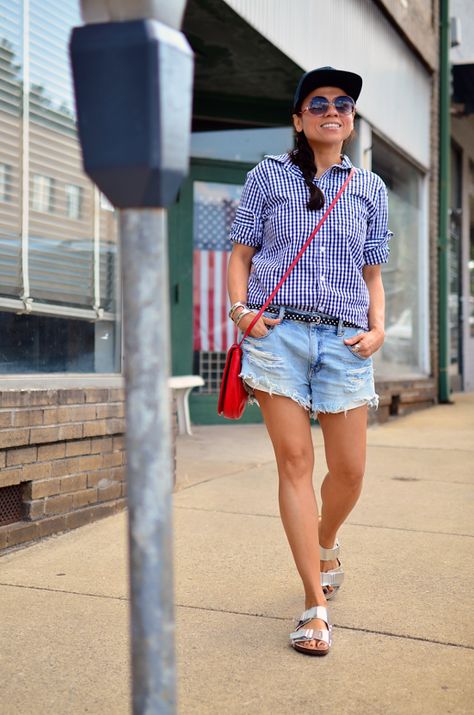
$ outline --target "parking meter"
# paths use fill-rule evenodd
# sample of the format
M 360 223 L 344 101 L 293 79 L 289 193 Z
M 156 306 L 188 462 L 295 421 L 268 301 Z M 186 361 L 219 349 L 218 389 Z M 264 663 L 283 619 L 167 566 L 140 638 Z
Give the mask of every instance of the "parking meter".
M 176 715 L 172 527 L 173 454 L 169 382 L 170 346 L 166 209 L 174 200 L 188 170 L 191 126 L 193 55 L 184 35 L 179 31 L 186 0 L 81 0 L 82 17 L 87 24 L 72 31 L 70 46 L 79 132 L 85 172 L 119 211 L 126 396 L 127 499 L 128 513 L 131 635 L 132 701 L 134 715 L 149 713 Z
M 121 22 L 108 22 L 87 25 L 73 29 L 70 46 L 76 102 L 79 134 L 82 147 L 84 170 L 114 206 L 119 208 L 166 207 L 175 201 L 180 186 L 188 171 L 192 106 L 193 55 L 190 47 L 182 33 L 154 19 L 144 19 Z

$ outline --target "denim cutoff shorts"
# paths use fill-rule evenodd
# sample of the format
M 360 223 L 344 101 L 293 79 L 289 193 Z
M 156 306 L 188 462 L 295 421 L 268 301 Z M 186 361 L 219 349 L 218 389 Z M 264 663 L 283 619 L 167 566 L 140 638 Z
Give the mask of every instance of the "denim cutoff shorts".
M 376 409 L 380 398 L 375 392 L 373 362 L 372 357 L 366 358 L 360 356 L 343 340 L 366 331 L 361 328 L 343 327 L 340 320 L 338 326 L 311 323 L 284 318 L 285 307 L 281 307 L 279 315 L 265 311 L 264 316 L 271 318 L 282 317 L 282 322 L 270 328 L 268 334 L 260 338 L 247 336 L 242 344 L 243 355 L 241 375 L 248 392 L 250 404 L 257 402 L 254 393 L 254 389 L 291 398 L 303 407 L 316 419 L 317 413 L 340 413 L 366 404 Z M 310 315 L 325 315 L 321 313 L 310 313 Z

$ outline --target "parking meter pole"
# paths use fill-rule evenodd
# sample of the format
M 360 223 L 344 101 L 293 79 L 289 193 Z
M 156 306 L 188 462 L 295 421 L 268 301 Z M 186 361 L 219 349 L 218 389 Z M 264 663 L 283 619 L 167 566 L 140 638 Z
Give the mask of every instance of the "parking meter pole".
M 170 362 L 168 273 L 166 209 L 125 209 L 120 212 L 120 230 L 123 284 L 123 317 L 125 345 L 127 448 L 132 644 L 133 715 L 171 715 L 176 712 L 175 689 L 174 618 L 171 506 L 173 478 L 170 396 L 168 383 Z
M 79 131 L 85 172 L 120 212 L 120 232 L 123 285 L 123 319 L 125 343 L 125 359 L 131 607 L 132 689 L 134 715 L 174 715 L 176 711 L 175 680 L 172 531 L 173 470 L 169 384 L 170 344 L 166 208 L 172 204 L 188 171 L 192 102 L 193 52 L 179 28 L 186 0 L 82 0 L 85 26 L 72 29 L 70 47 Z

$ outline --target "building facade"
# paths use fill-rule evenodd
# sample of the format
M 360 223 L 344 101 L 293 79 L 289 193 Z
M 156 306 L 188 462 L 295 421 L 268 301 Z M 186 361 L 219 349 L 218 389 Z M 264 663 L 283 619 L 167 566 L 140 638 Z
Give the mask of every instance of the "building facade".
M 294 89 L 302 70 L 325 65 L 352 69 L 364 77 L 364 86 L 358 102 L 357 139 L 347 150 L 355 165 L 375 170 L 388 186 L 390 225 L 393 234 L 390 263 L 382 268 L 386 295 L 386 341 L 375 357 L 376 386 L 381 398 L 377 419 L 434 403 L 437 397 L 437 307 L 438 105 L 439 2 L 367 2 L 363 0 L 334 0 L 331 4 L 309 0 L 213 1 L 189 3 L 183 26 L 196 54 L 196 67 L 191 175 L 174 210 L 177 229 L 170 250 L 180 256 L 176 271 L 171 264 L 173 313 L 187 347 L 174 356 L 174 369 L 179 372 L 199 371 L 207 383 L 192 395 L 192 415 L 199 421 L 215 421 L 215 397 L 226 349 L 232 337 L 225 310 L 226 236 L 247 170 L 266 154 L 285 152 L 293 147 L 290 113 Z M 257 408 L 246 412 L 247 419 L 258 419 Z M 224 29 L 233 26 L 231 37 Z
M 230 246 L 227 236 L 247 173 L 266 154 L 280 154 L 292 148 L 291 106 L 294 89 L 302 71 L 326 64 L 361 73 L 365 85 L 358 104 L 357 137 L 347 150 L 354 164 L 377 171 L 388 186 L 392 239 L 390 263 L 382 268 L 386 294 L 386 341 L 374 360 L 380 406 L 375 418 L 381 420 L 437 401 L 438 361 L 437 271 L 438 203 L 438 82 L 439 2 L 387 0 L 258 0 L 188 0 L 183 29 L 196 55 L 190 173 L 169 216 L 170 291 L 173 375 L 201 373 L 206 385 L 192 395 L 191 412 L 194 422 L 217 422 L 217 394 L 226 351 L 236 335 L 227 317 L 226 272 Z M 70 29 L 81 22 L 77 0 L 0 0 L 0 397 L 0 525 L 0 548 L 84 523 L 125 506 L 120 268 L 115 211 L 82 172 L 67 50 Z M 462 249 L 456 237 L 458 274 L 452 281 L 452 351 L 451 376 L 455 389 L 472 389 L 472 324 L 467 328 L 465 303 L 459 320 L 460 294 L 473 296 L 467 241 L 474 217 L 471 120 L 459 115 L 453 119 L 453 163 L 460 162 L 460 178 Z M 255 406 L 244 413 L 248 421 L 261 419 Z
M 75 123 L 75 113 L 67 49 L 71 27 L 81 24 L 78 2 L 0 0 L 0 525 L 0 549 L 80 525 L 121 509 L 125 503 L 123 430 L 124 412 L 121 367 L 120 298 L 116 220 L 112 207 L 84 175 Z

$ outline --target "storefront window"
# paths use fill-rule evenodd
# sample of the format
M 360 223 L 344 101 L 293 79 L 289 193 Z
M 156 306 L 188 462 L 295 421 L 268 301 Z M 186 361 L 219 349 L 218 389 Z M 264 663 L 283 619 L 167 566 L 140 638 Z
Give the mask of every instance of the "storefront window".
M 421 323 L 421 316 L 425 298 L 422 291 L 423 282 L 420 278 L 422 264 L 420 260 L 423 222 L 421 203 L 422 175 L 417 169 L 379 138 L 373 135 L 372 152 L 372 168 L 386 183 L 389 200 L 389 226 L 395 235 L 390 246 L 390 262 L 382 267 L 386 301 L 385 341 L 380 351 L 375 355 L 374 363 L 378 379 L 394 379 L 412 374 L 423 374 L 423 350 L 424 328 Z
M 453 389 L 461 389 L 460 377 L 462 357 L 462 310 L 461 306 L 462 286 L 462 158 L 461 151 L 453 144 L 451 150 L 450 189 L 451 195 L 450 200 L 449 223 L 449 251 L 448 255 L 449 287 L 448 309 L 450 344 L 450 373 Z
M 228 237 L 242 191 L 242 184 L 224 183 L 209 181 L 194 181 L 193 186 L 193 345 L 194 371 L 204 377 L 205 386 L 195 391 L 200 394 L 218 392 L 227 350 L 237 337 L 237 330 L 227 316 L 230 305 L 227 293 L 227 268 L 231 247 Z M 267 154 L 281 154 L 291 149 L 293 145 L 292 127 L 277 128 L 244 129 L 197 132 L 192 134 L 191 153 L 193 158 L 238 162 L 255 165 Z
M 51 316 L 19 315 L 5 312 L 0 314 L 0 334 L 9 338 L 0 342 L 0 375 L 21 374 L 58 373 L 111 373 L 116 371 L 116 350 L 114 323 L 102 321 L 96 323 L 68 318 L 56 318 Z
M 103 205 L 99 192 L 83 173 L 80 147 L 77 136 L 68 47 L 71 28 L 81 24 L 79 3 L 32 0 L 28 3 L 0 0 L 0 12 L 5 20 L 0 31 L 0 134 L 4 139 L 5 152 L 0 165 L 0 199 L 2 206 L 0 221 L 0 329 L 3 337 L 0 352 L 0 374 L 43 372 L 116 372 L 120 370 L 118 303 L 118 279 L 117 230 L 115 213 Z M 24 88 L 24 67 L 28 64 L 29 86 Z

